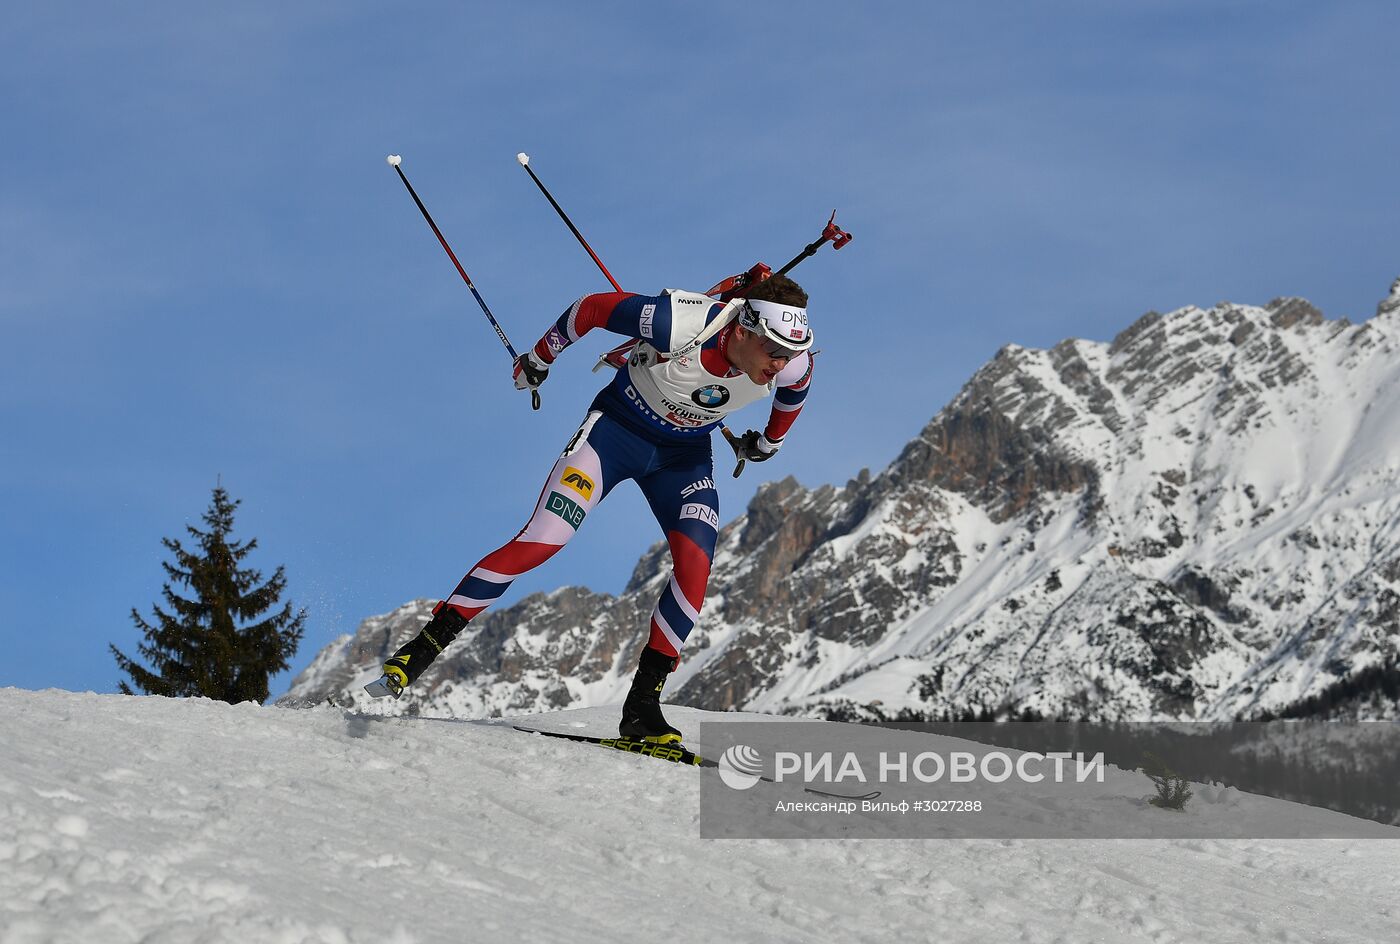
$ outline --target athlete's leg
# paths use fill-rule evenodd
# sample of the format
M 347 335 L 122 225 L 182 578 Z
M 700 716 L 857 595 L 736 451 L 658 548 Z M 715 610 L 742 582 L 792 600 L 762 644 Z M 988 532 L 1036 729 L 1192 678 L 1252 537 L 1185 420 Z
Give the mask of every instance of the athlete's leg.
M 621 477 L 621 462 L 615 461 L 600 429 L 597 443 L 589 440 L 599 415 L 592 414 L 551 471 L 541 492 L 531 517 L 522 530 L 505 545 L 488 554 L 469 571 L 448 599 L 437 608 L 451 607 L 468 621 L 497 601 L 516 578 L 548 560 L 574 536 L 586 517 Z
M 708 454 L 642 478 L 639 482 L 662 529 L 671 552 L 673 572 L 652 613 L 648 646 L 675 659 L 698 619 L 703 604 L 716 542 L 719 519 L 718 493 L 714 485 L 712 460 Z
M 678 665 L 680 649 L 700 616 L 717 537 L 718 519 L 718 494 L 714 486 L 712 461 L 708 450 L 688 450 L 678 456 L 680 460 L 637 480 L 667 538 L 673 561 L 673 572 L 651 615 L 649 641 L 639 657 L 638 667 L 624 705 L 619 729 L 622 736 L 661 741 L 678 741 L 682 735 L 663 718 L 659 699 L 667 677 Z
M 473 618 L 498 600 L 516 578 L 547 561 L 571 539 L 588 514 L 617 482 L 628 476 L 626 440 L 616 436 L 612 425 L 599 425 L 601 414 L 592 412 L 550 472 L 529 521 L 513 539 L 487 555 L 468 571 L 450 596 L 435 607 L 431 621 L 383 665 L 385 673 L 400 689 L 413 682 Z

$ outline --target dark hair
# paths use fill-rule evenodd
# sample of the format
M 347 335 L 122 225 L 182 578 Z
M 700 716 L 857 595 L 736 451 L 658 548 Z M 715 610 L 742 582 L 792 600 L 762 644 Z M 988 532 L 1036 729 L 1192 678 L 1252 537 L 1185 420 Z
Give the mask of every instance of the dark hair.
M 791 306 L 805 308 L 808 303 L 808 295 L 797 283 L 786 276 L 774 274 L 747 291 L 744 296 L 751 300 L 763 300 Z

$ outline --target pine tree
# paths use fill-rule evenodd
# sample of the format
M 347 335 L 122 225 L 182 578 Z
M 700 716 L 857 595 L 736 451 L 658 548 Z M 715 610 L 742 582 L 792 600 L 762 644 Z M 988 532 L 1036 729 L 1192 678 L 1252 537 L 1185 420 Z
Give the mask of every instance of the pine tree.
M 161 563 L 169 578 L 192 591 L 188 598 L 175 592 L 168 581 L 162 589 L 169 611 L 153 605 L 154 624 L 147 622 L 134 607 L 130 614 L 146 640 L 137 646 L 149 669 L 110 645 L 119 667 L 143 693 L 177 697 L 203 696 L 232 703 L 266 700 L 270 675 L 286 669 L 302 638 L 305 610 L 293 613 L 290 601 L 260 621 L 252 622 L 277 607 L 287 582 L 282 566 L 264 584 L 260 571 L 239 566 L 257 546 L 256 538 L 245 543 L 231 540 L 238 500 L 232 500 L 220 484 L 214 490 L 210 507 L 203 516 L 207 532 L 190 525 L 185 528 L 200 546 L 198 552 L 187 551 L 176 539 L 161 539 L 175 560 Z M 124 681 L 118 686 L 124 694 L 134 694 Z

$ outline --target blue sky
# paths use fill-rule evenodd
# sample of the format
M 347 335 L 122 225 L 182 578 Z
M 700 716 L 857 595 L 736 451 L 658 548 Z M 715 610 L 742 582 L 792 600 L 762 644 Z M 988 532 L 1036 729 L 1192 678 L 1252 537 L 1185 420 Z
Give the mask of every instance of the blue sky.
M 721 486 L 724 518 L 740 513 L 762 479 L 792 475 L 813 487 L 884 466 L 1001 344 L 1048 346 L 1068 336 L 1107 340 L 1147 310 L 1303 295 L 1333 317 L 1368 318 L 1400 269 L 1395 237 L 1400 90 L 1392 65 L 1400 8 L 1388 3 L 528 3 L 141 3 L 138 8 L 58 2 L 17 7 L 0 36 L 0 634 L 0 685 L 113 691 L 119 677 L 106 643 L 135 650 L 131 607 L 147 612 L 162 583 L 160 540 L 199 520 L 217 478 L 240 500 L 239 534 L 260 539 L 259 566 L 286 565 L 290 596 L 311 618 L 296 668 L 365 616 L 449 591 L 467 567 L 519 529 L 547 470 L 603 379 L 588 370 L 608 339 L 589 337 L 550 376 L 539 415 L 510 387 L 508 358 L 383 157 L 394 152 L 517 347 L 528 345 L 574 297 L 607 285 L 513 160 L 523 150 L 626 289 L 703 288 L 761 259 L 778 266 L 817 234 L 832 208 L 857 239 L 798 268 L 823 353 L 808 406 L 779 458 Z M 658 532 L 634 488 L 616 491 L 565 552 L 517 585 L 509 599 L 574 582 L 616 592 Z

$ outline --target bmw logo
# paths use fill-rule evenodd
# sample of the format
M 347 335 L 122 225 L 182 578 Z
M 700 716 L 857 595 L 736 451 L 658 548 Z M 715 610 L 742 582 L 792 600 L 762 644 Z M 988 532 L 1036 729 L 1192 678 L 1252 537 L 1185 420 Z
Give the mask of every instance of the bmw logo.
M 726 387 L 719 385 L 710 385 L 699 389 L 692 393 L 692 400 L 702 407 L 713 408 L 723 405 L 730 399 L 730 392 Z

